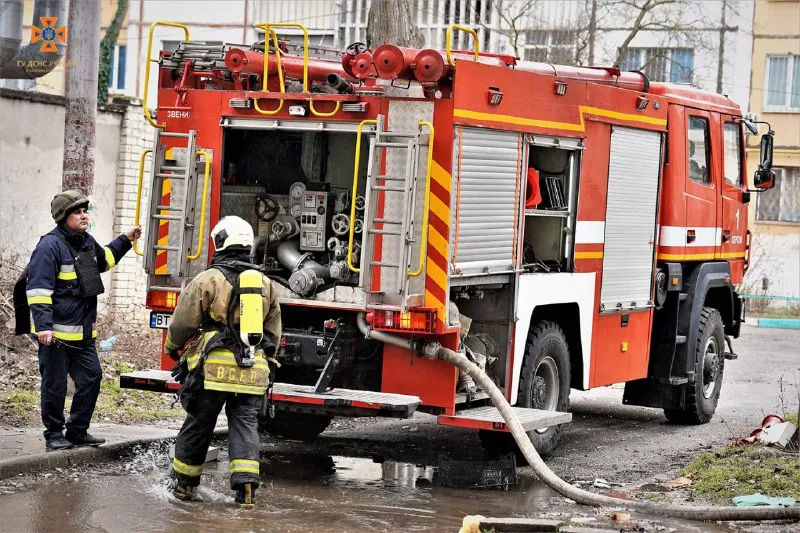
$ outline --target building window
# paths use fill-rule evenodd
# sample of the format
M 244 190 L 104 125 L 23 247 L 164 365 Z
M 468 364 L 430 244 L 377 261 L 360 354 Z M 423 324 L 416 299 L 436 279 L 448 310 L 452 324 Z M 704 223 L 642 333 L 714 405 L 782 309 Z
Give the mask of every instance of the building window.
M 773 168 L 775 175 L 775 186 L 771 189 L 762 192 L 757 195 L 757 201 L 756 220 L 763 221 L 800 222 L 800 167 L 792 168 Z
M 800 56 L 783 55 L 785 56 L 768 56 L 766 61 L 765 88 L 765 111 L 800 111 Z
M 741 144 L 741 128 L 737 123 L 726 122 L 724 125 L 724 171 L 725 181 L 740 188 L 742 184 L 741 163 L 742 159 Z
M 523 58 L 528 61 L 561 64 L 570 64 L 574 63 L 576 51 L 575 45 L 576 39 L 576 32 L 572 30 L 559 29 L 557 30 L 528 30 L 524 31 L 525 41 L 523 48 Z
M 709 145 L 708 141 L 709 135 L 708 119 L 693 116 L 689 118 L 688 139 L 689 169 L 689 176 L 691 180 L 704 184 L 710 184 L 709 165 Z
M 680 83 L 691 84 L 694 66 L 694 50 L 687 48 L 628 48 L 620 67 L 623 70 L 641 70 L 651 81 Z
M 109 82 L 109 92 L 113 93 L 120 92 L 124 92 L 125 86 L 126 62 L 126 45 L 116 45 L 113 54 L 110 59 Z

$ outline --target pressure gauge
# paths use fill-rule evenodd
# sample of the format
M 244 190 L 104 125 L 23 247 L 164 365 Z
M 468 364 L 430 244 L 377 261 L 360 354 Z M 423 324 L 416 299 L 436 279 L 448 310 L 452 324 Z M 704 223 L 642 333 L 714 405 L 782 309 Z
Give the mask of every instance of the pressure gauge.
M 293 204 L 290 209 L 290 213 L 293 217 L 298 218 L 300 217 L 302 209 L 300 204 Z
M 300 182 L 296 182 L 290 186 L 290 197 L 295 200 L 300 200 L 306 191 L 306 187 L 304 183 Z

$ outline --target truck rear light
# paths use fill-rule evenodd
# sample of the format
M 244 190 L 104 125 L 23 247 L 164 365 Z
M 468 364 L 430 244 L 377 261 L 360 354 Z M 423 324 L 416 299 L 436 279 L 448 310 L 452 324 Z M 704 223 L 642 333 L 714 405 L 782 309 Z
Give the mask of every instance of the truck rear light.
M 332 319 L 326 319 L 323 324 L 325 329 L 329 330 L 333 330 L 336 329 L 336 320 Z
M 175 309 L 177 302 L 177 292 L 165 291 L 152 291 L 147 293 L 146 298 L 146 307 L 149 309 L 165 311 L 172 311 Z
M 372 318 L 372 326 L 378 330 L 382 330 L 399 331 L 413 333 L 433 333 L 435 329 L 436 310 L 411 310 L 404 313 L 397 311 L 388 311 L 376 310 Z

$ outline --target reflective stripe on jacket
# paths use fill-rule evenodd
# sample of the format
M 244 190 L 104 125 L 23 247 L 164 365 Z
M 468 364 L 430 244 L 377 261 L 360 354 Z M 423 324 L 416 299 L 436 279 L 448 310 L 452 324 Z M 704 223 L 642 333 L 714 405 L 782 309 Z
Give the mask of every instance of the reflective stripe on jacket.
M 76 251 L 92 251 L 100 272 L 104 272 L 116 265 L 132 246 L 130 241 L 125 235 L 121 235 L 102 248 L 89 233 L 78 234 L 59 225 L 40 240 L 32 254 L 30 262 L 30 270 L 27 280 L 26 293 L 32 316 L 31 332 L 42 331 L 53 331 L 56 338 L 68 341 L 79 341 L 96 337 L 97 333 L 94 327 L 97 314 L 97 296 L 85 297 L 81 296 L 72 252 L 62 238 L 66 239 Z

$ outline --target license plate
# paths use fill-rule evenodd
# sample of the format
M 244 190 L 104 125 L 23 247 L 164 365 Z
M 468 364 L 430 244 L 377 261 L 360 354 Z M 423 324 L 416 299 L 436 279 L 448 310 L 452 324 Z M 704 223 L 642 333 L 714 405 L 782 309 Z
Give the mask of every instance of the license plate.
M 168 313 L 162 313 L 153 311 L 150 315 L 150 328 L 168 329 L 169 324 L 172 314 Z

